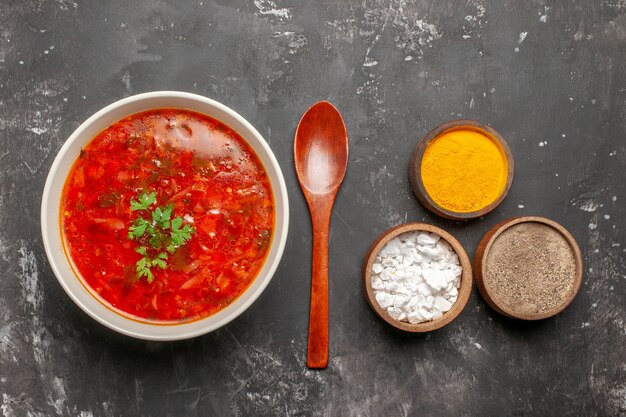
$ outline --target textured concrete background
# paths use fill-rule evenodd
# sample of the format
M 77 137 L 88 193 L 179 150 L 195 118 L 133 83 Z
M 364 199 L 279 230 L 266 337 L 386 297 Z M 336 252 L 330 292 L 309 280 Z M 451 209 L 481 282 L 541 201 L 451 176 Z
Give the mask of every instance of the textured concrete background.
M 214 1 L 142 1 L 2 0 L 0 16 L 0 410 L 4 416 L 411 416 L 626 416 L 626 1 L 620 0 L 585 1 L 381 0 L 304 2 L 295 0 Z M 52 273 L 43 251 L 39 227 L 39 203 L 47 171 L 63 142 L 86 117 L 111 102 L 134 93 L 163 89 L 190 91 L 219 100 L 242 114 L 267 138 L 285 173 L 292 209 L 291 231 L 281 267 L 262 297 L 239 319 L 217 332 L 182 343 L 146 343 L 115 334 L 86 316 L 65 295 Z M 403 221 L 425 221 L 448 229 L 463 243 L 471 257 L 483 232 L 503 218 L 525 214 L 544 215 L 560 222 L 576 236 L 585 257 L 585 282 L 573 305 L 558 317 L 538 323 L 521 323 L 499 317 L 474 292 L 463 314 L 448 327 L 429 335 L 413 336 L 394 332 L 372 313 L 361 294 L 360 265 L 370 243 L 384 230 Z M 440 122 L 459 117 L 475 118 L 492 125 L 508 140 L 516 161 L 515 181 L 507 199 L 494 213 L 465 225 L 430 216 L 413 196 L 407 180 L 408 157 L 419 137 Z M 329 99 L 341 109 L 349 131 L 351 152 L 347 176 L 335 207 L 331 240 L 331 364 L 326 371 L 308 371 L 305 366 L 311 240 L 308 213 L 293 170 L 292 143 L 296 122 L 308 106 L 321 99 Z

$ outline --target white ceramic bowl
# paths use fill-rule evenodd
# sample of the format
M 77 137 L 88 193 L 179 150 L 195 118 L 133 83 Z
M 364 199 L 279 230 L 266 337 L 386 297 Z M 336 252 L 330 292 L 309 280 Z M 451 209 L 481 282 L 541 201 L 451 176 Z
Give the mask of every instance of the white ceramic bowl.
M 266 142 L 257 130 L 241 116 L 228 107 L 213 100 L 194 94 L 170 91 L 161 91 L 135 95 L 116 102 L 97 112 L 77 128 L 62 147 L 55 159 L 48 175 L 43 194 L 41 210 L 41 224 L 44 247 L 51 266 L 60 284 L 73 301 L 86 313 L 109 328 L 133 337 L 150 340 L 176 340 L 194 337 L 214 330 L 228 323 L 244 312 L 259 296 L 269 283 L 281 259 L 287 237 L 289 220 L 288 197 L 284 179 L 276 158 Z M 273 238 L 265 263 L 254 281 L 232 304 L 215 314 L 200 320 L 175 324 L 152 323 L 136 319 L 117 311 L 103 300 L 90 292 L 73 270 L 64 252 L 59 219 L 60 201 L 65 180 L 81 149 L 99 133 L 115 122 L 133 114 L 157 108 L 180 108 L 205 114 L 222 122 L 237 132 L 255 151 L 265 168 L 271 183 L 275 205 L 275 225 Z

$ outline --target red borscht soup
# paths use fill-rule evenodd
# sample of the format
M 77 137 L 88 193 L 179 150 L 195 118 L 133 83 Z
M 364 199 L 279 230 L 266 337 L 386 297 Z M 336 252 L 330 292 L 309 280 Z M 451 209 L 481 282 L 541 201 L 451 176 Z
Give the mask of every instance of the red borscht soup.
M 116 309 L 141 319 L 164 321 L 196 320 L 213 314 L 229 305 L 251 284 L 265 261 L 274 229 L 274 202 L 268 176 L 254 151 L 238 134 L 219 121 L 198 113 L 174 109 L 161 109 L 133 115 L 114 124 L 99 134 L 82 150 L 65 183 L 60 208 L 60 219 L 66 253 L 86 286 Z

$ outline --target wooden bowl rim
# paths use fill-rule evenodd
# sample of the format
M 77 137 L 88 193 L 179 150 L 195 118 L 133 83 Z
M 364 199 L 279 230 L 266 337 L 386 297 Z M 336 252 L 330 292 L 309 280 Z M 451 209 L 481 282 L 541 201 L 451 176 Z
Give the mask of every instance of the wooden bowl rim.
M 416 333 L 429 332 L 443 327 L 453 321 L 461 312 L 468 302 L 472 289 L 472 270 L 471 263 L 466 252 L 460 242 L 449 233 L 442 229 L 433 225 L 417 222 L 411 222 L 396 226 L 382 233 L 373 243 L 370 247 L 364 261 L 362 274 L 365 294 L 367 300 L 372 309 L 388 324 L 398 329 L 409 332 Z M 449 311 L 444 313 L 442 317 L 436 320 L 415 324 L 401 322 L 391 317 L 376 301 L 371 284 L 371 268 L 379 252 L 388 241 L 401 234 L 416 231 L 423 231 L 437 234 L 451 246 L 457 255 L 462 268 L 462 272 L 458 298 Z
M 410 165 L 409 174 L 410 183 L 414 193 L 420 202 L 430 211 L 442 217 L 454 220 L 460 220 L 464 221 L 477 218 L 483 216 L 492 211 L 503 201 L 508 194 L 513 182 L 514 174 L 514 160 L 509 145 L 499 133 L 494 129 L 487 125 L 474 120 L 466 119 L 458 119 L 443 123 L 428 132 L 418 143 L 413 153 Z M 495 142 L 503 151 L 507 160 L 507 179 L 505 187 L 499 197 L 490 204 L 482 209 L 470 212 L 457 212 L 449 210 L 441 206 L 433 200 L 426 190 L 421 175 L 421 164 L 424 152 L 430 142 L 447 132 L 462 129 L 472 130 L 483 134 Z
M 507 317 L 530 321 L 541 320 L 554 316 L 562 311 L 569 306 L 579 291 L 582 284 L 583 272 L 583 265 L 581 251 L 574 237 L 569 233 L 565 227 L 553 220 L 539 216 L 519 216 L 504 220 L 491 228 L 483 237 L 479 243 L 475 256 L 474 267 L 474 271 L 476 279 L 476 284 L 481 295 L 492 308 Z M 574 278 L 574 284 L 571 291 L 561 304 L 546 312 L 541 314 L 525 314 L 517 312 L 498 303 L 496 298 L 485 284 L 484 279 L 486 275 L 486 260 L 493 244 L 504 231 L 515 225 L 528 222 L 532 222 L 544 224 L 551 227 L 562 235 L 568 243 L 575 259 L 576 270 Z

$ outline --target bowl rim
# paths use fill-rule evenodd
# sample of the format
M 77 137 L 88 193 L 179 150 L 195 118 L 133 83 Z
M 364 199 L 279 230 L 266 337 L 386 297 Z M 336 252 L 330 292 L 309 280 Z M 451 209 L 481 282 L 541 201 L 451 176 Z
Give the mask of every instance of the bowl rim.
M 400 330 L 413 333 L 420 333 L 434 331 L 447 325 L 457 318 L 466 306 L 472 291 L 472 272 L 471 263 L 465 250 L 458 240 L 446 231 L 436 226 L 419 222 L 411 222 L 398 225 L 383 232 L 371 245 L 363 263 L 362 275 L 364 292 L 369 305 L 376 313 L 380 317 L 390 325 Z M 388 241 L 404 233 L 422 231 L 437 234 L 451 246 L 457 255 L 462 268 L 462 272 L 458 298 L 450 310 L 443 314 L 441 318 L 435 320 L 414 324 L 399 321 L 390 316 L 376 301 L 371 283 L 371 269 L 377 255 Z
M 197 94 L 178 91 L 164 90 L 137 94 L 116 101 L 99 110 L 83 122 L 65 141 L 57 153 L 48 173 L 42 194 L 40 220 L 43 244 L 48 261 L 54 274 L 64 291 L 81 310 L 103 325 L 119 333 L 143 340 L 168 341 L 187 339 L 211 332 L 229 323 L 243 313 L 263 292 L 273 277 L 280 263 L 286 244 L 289 225 L 289 205 L 287 188 L 281 168 L 273 152 L 264 138 L 243 116 L 227 106 L 215 100 Z M 60 231 L 56 231 L 49 219 L 51 213 L 58 223 L 59 212 L 58 201 L 53 201 L 52 188 L 59 180 L 64 182 L 67 178 L 59 178 L 59 171 L 72 144 L 83 137 L 83 132 L 109 113 L 129 104 L 148 100 L 169 98 L 184 100 L 213 108 L 235 119 L 249 135 L 255 137 L 266 158 L 270 161 L 271 167 L 264 166 L 265 169 L 274 171 L 277 181 L 270 181 L 274 195 L 281 197 L 283 213 L 280 219 L 276 218 L 274 227 L 283 231 L 279 236 L 274 234 L 271 245 L 278 245 L 274 259 L 266 258 L 265 263 L 269 264 L 266 276 L 249 298 L 215 323 L 202 326 L 196 325 L 215 316 L 211 315 L 198 320 L 176 324 L 140 321 L 118 311 L 113 306 L 105 306 L 111 313 L 123 318 L 123 323 L 134 323 L 133 330 L 114 324 L 94 311 L 83 301 L 83 297 L 72 290 L 61 272 L 60 263 L 66 263 L 75 272 L 71 278 L 80 280 L 65 253 L 62 260 L 52 249 L 52 239 L 62 239 Z M 186 109 L 202 114 L 207 114 L 192 108 Z M 156 334 L 154 328 L 166 329 Z M 147 108 L 128 115 L 151 110 Z M 155 106 L 151 109 L 165 108 L 168 106 Z M 170 108 L 185 108 L 173 104 Z M 238 298 L 251 289 L 249 286 Z M 186 328 L 195 323 L 192 329 Z M 92 135 L 85 143 L 93 139 Z M 90 297 L 96 297 L 88 291 Z M 221 312 L 234 304 L 230 304 Z M 148 328 L 153 332 L 145 332 Z M 219 118 L 207 115 L 218 120 Z
M 557 222 L 547 218 L 538 216 L 516 216 L 502 221 L 490 228 L 481 239 L 477 247 L 474 259 L 474 270 L 476 285 L 482 297 L 490 307 L 506 317 L 529 321 L 543 320 L 557 315 L 571 304 L 579 291 L 583 280 L 583 263 L 580 249 L 576 241 L 566 228 Z M 499 303 L 493 293 L 483 280 L 486 275 L 486 261 L 493 244 L 502 233 L 509 228 L 522 223 L 533 223 L 531 222 L 547 225 L 562 235 L 568 243 L 575 259 L 576 269 L 573 287 L 562 303 L 542 314 L 526 314 L 517 312 Z
M 464 119 L 457 119 L 442 123 L 427 133 L 418 143 L 412 155 L 409 170 L 409 180 L 414 193 L 422 205 L 432 212 L 442 217 L 454 220 L 460 220 L 464 221 L 474 219 L 485 215 L 494 210 L 507 196 L 512 185 L 514 174 L 514 160 L 509 145 L 501 135 L 493 128 L 476 120 Z M 447 209 L 435 202 L 424 186 L 421 174 L 421 163 L 425 151 L 429 143 L 448 132 L 461 129 L 473 130 L 486 136 L 500 147 L 507 159 L 507 180 L 504 188 L 499 197 L 487 206 L 471 212 L 458 212 Z

